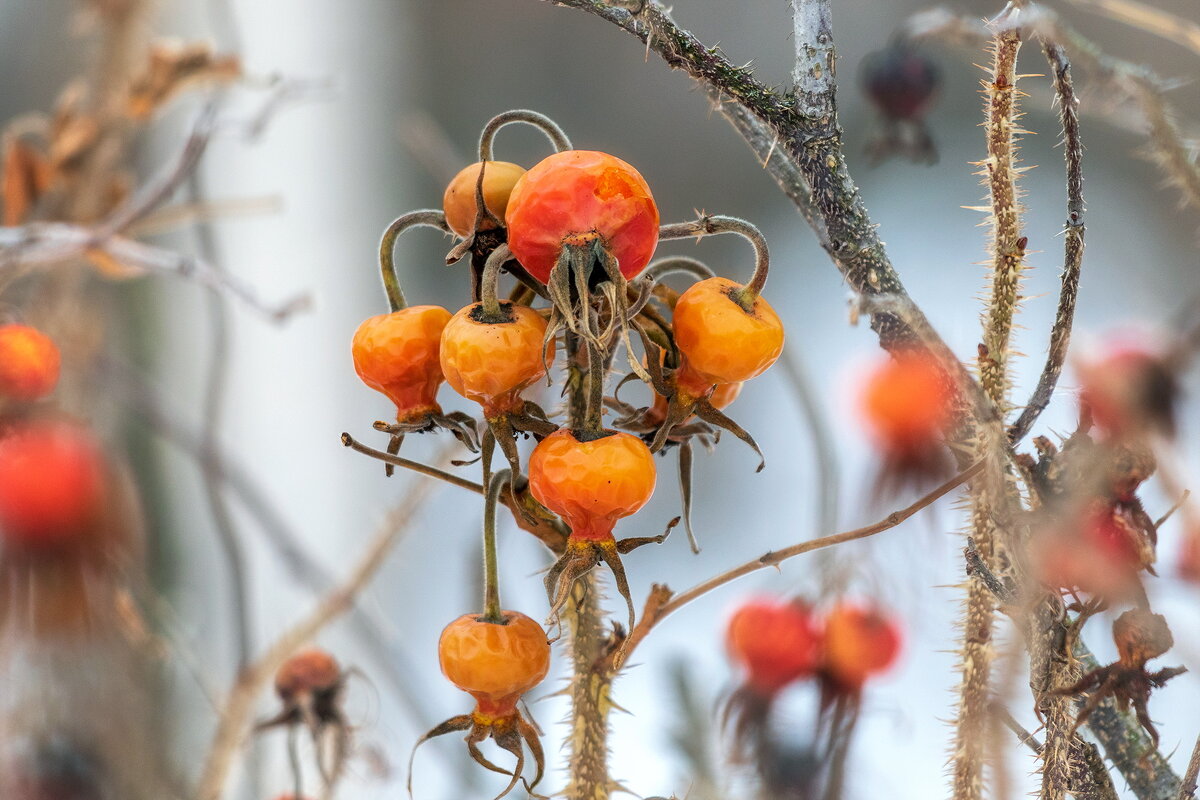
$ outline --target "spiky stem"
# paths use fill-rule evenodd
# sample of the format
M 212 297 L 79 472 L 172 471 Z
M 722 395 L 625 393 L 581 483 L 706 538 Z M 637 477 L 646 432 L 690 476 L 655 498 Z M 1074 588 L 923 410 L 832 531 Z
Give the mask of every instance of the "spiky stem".
M 980 382 L 987 397 L 1002 409 L 1008 389 L 1007 362 L 1014 310 L 1017 302 L 1025 239 L 1021 237 L 1013 140 L 1017 121 L 1016 59 L 1021 43 L 1019 31 L 1009 27 L 998 32 L 993 43 L 993 66 L 991 79 L 984 84 L 988 158 L 981 164 L 991 198 L 991 215 L 993 231 L 993 268 L 991 293 L 979 355 Z M 953 791 L 954 800 L 978 800 L 982 799 L 991 666 L 993 658 L 994 597 L 980 581 L 968 584 L 962 627 L 961 676 L 952 759 Z M 974 541 L 981 558 L 989 568 L 994 568 L 998 557 L 997 511 L 1008 503 L 1004 455 L 1007 442 L 1001 423 L 993 421 L 979 425 L 976 455 L 985 463 L 983 478 L 972 486 L 972 525 Z
M 608 772 L 608 714 L 612 707 L 610 697 L 612 675 L 599 667 L 606 642 L 602 621 L 603 613 L 598 604 L 599 590 L 594 571 L 575 583 L 567 614 L 571 635 L 571 655 L 574 674 L 570 691 L 571 707 L 569 750 L 569 782 L 562 796 L 568 800 L 608 800 L 611 784 Z

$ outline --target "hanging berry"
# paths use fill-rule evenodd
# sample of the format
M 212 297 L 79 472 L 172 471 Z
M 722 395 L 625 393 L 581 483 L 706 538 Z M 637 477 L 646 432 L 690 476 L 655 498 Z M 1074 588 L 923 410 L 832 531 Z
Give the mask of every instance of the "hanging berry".
M 443 674 L 456 686 L 476 699 L 473 712 L 448 719 L 429 731 L 413 747 L 413 758 L 419 745 L 432 738 L 454 732 L 469 731 L 466 740 L 471 757 L 485 768 L 513 776 L 510 782 L 498 798 L 508 794 L 522 777 L 525 760 L 523 744 L 529 748 L 538 768 L 534 780 L 526 785 L 531 793 L 544 774 L 544 756 L 537 729 L 518 709 L 518 701 L 545 678 L 550 664 L 550 647 L 544 629 L 526 614 L 503 609 L 500 602 L 498 557 L 496 542 L 496 512 L 500 494 L 511 479 L 511 472 L 503 469 L 490 478 L 485 502 L 483 528 L 484 578 L 484 610 L 482 614 L 465 614 L 452 621 L 442 632 L 438 646 L 439 661 Z M 511 773 L 491 764 L 478 750 L 478 744 L 489 738 L 518 759 Z M 410 757 L 409 788 L 411 794 L 412 761 Z
M 642 440 L 630 434 L 611 431 L 592 433 L 563 428 L 543 439 L 535 448 L 529 460 L 530 491 L 539 502 L 562 518 L 571 528 L 565 551 L 547 573 L 545 583 L 551 604 L 551 619 L 556 618 L 568 598 L 572 584 L 603 560 L 613 571 L 618 591 L 628 604 L 630 631 L 634 620 L 633 603 L 620 555 L 644 544 L 663 541 L 666 535 L 615 541 L 613 531 L 618 520 L 633 514 L 648 502 L 655 488 L 656 470 L 652 454 Z
M 1077 360 L 1076 369 L 1080 383 L 1080 402 L 1085 420 L 1089 419 L 1107 436 L 1119 438 L 1136 438 L 1153 431 L 1173 437 L 1176 427 L 1175 420 L 1179 389 L 1176 377 L 1166 358 L 1143 341 L 1119 341 L 1110 343 L 1094 355 Z
M 821 661 L 823 636 L 820 626 L 806 605 L 797 601 L 782 601 L 766 597 L 742 604 L 728 621 L 726 643 L 730 658 L 745 670 L 748 687 L 762 695 L 773 695 L 794 681 L 813 676 Z
M 524 168 L 514 163 L 501 161 L 477 162 L 462 169 L 451 181 L 444 192 L 443 205 L 446 221 L 452 231 L 460 237 L 468 237 L 478 230 L 491 230 L 502 224 L 513 188 L 525 172 Z M 482 192 L 486 213 L 480 213 L 476 197 L 477 189 Z M 478 185 L 481 169 L 483 173 L 482 186 Z

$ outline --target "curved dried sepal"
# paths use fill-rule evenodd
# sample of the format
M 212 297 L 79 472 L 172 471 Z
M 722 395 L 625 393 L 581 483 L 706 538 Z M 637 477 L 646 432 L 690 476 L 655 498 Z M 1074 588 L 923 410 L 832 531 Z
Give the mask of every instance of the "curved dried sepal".
M 488 418 L 487 423 L 493 439 L 507 459 L 514 475 L 521 473 L 520 456 L 515 441 L 516 434 L 509 415 L 503 414 L 499 416 Z
M 599 562 L 601 558 L 598 547 L 592 542 L 569 541 L 565 551 L 548 570 L 544 580 L 550 607 L 546 623 L 547 627 L 559 623 L 561 612 L 569 597 L 574 582 L 592 570 Z
M 666 378 L 663 368 L 664 357 L 662 353 L 664 349 L 652 338 L 640 322 L 634 321 L 634 326 L 642 341 L 646 359 L 646 367 L 651 379 L 649 383 L 658 394 L 665 396 L 672 394 L 672 389 Z
M 578 324 L 571 297 L 571 267 L 572 259 L 571 252 L 568 248 L 564 247 L 550 272 L 546 286 L 548 291 L 554 312 L 550 321 L 556 321 L 564 325 L 573 333 L 579 333 Z
M 560 426 L 549 419 L 544 410 L 537 404 L 531 401 L 524 401 L 521 412 L 508 414 L 510 423 L 514 431 L 531 434 L 540 439 L 548 436 L 558 430 Z
M 674 429 L 695 413 L 699 416 L 699 407 L 701 403 L 708 405 L 705 401 L 682 401 L 677 394 L 670 394 L 665 419 L 659 427 L 650 445 L 651 453 L 657 453 L 666 445 Z
M 415 743 L 410 755 L 408 770 L 407 790 L 410 797 L 412 797 L 412 784 L 413 766 L 417 749 L 428 740 L 451 733 L 465 731 L 473 728 L 474 722 L 472 715 L 466 714 L 449 718 L 433 728 L 425 734 Z
M 702 420 L 732 433 L 752 448 L 761 460 L 755 472 L 761 471 L 765 466 L 765 458 L 761 450 L 752 436 L 733 420 L 722 412 L 714 407 L 706 400 L 696 401 L 693 413 Z
M 534 780 L 526 785 L 526 790 L 534 797 L 540 798 L 543 796 L 535 794 L 533 790 L 541 781 L 545 772 L 545 758 L 543 749 L 540 742 L 540 731 L 532 720 L 527 720 L 524 715 L 518 713 L 516 718 L 517 729 L 526 745 L 529 749 L 537 768 Z
M 515 719 L 503 725 L 497 724 L 492 729 L 492 738 L 500 748 L 514 755 L 517 761 L 512 773 L 504 773 L 512 776 L 511 780 L 504 790 L 493 799 L 499 800 L 511 792 L 521 778 L 523 772 L 525 761 L 524 751 L 520 735 L 515 724 Z
M 679 444 L 678 463 L 678 474 L 682 506 L 682 516 L 684 527 L 693 554 L 700 554 L 700 548 L 692 527 L 690 517 L 692 501 L 692 480 L 693 452 L 690 442 L 685 439 Z
M 404 439 L 404 434 L 394 434 L 390 436 L 386 451 L 390 455 L 398 455 Z M 395 469 L 394 465 L 390 464 L 385 464 L 385 477 L 392 477 L 394 473 Z
M 376 421 L 373 425 L 375 430 L 401 437 L 409 433 L 427 433 L 440 429 L 447 430 L 471 452 L 478 452 L 479 448 L 476 421 L 468 415 L 461 411 L 448 414 L 437 412 L 431 412 L 419 418 L 405 422 L 390 423 L 383 421 Z M 389 448 L 388 452 L 393 455 L 398 454 L 398 449 L 394 451 Z
M 480 724 L 477 719 L 471 732 L 466 739 L 468 753 L 475 762 L 492 772 L 512 777 L 514 773 L 495 764 L 485 757 L 479 749 L 477 745 L 493 734 L 492 726 L 485 724 Z

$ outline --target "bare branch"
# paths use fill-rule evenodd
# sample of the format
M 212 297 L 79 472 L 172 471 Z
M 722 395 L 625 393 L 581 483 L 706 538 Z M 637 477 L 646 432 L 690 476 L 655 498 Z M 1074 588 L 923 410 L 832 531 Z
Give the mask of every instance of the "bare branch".
M 1070 340 L 1084 250 L 1084 213 L 1082 160 L 1083 148 L 1079 131 L 1079 111 L 1067 55 L 1061 46 L 1046 41 L 1044 51 L 1054 75 L 1054 84 L 1063 133 L 1067 194 L 1067 215 L 1064 227 L 1065 248 L 1060 294 L 1055 320 L 1051 333 L 1048 357 L 1034 392 L 1018 419 L 1009 429 L 1009 441 L 1015 444 L 1025 436 L 1050 400 L 1062 370 Z

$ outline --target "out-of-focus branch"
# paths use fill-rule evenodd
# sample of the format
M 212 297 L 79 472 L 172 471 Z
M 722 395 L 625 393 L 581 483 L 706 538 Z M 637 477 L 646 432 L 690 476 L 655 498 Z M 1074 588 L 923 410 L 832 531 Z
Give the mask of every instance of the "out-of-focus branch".
M 1093 11 L 1130 26 L 1143 30 L 1190 49 L 1194 52 L 1200 54 L 1200 25 L 1193 21 L 1184 19 L 1169 12 L 1135 0 L 1068 0 L 1073 4 Z
M 1195 149 L 1178 125 L 1176 109 L 1164 98 L 1169 84 L 1147 67 L 1110 56 L 1094 43 L 1066 24 L 1056 12 L 1041 5 L 1028 3 L 1019 23 L 1026 31 L 1046 42 L 1057 44 L 1070 53 L 1075 64 L 1086 72 L 1090 81 L 1101 83 L 1108 107 L 1123 110 L 1122 100 L 1135 105 L 1140 111 L 1148 133 L 1150 151 L 1171 184 L 1177 187 L 1186 202 L 1200 211 L 1200 170 Z M 905 28 L 908 34 L 920 38 L 940 38 L 971 45 L 986 41 L 987 35 L 977 20 L 942 8 L 936 8 L 911 17 Z
M 200 800 L 220 800 L 230 770 L 250 730 L 250 720 L 258 697 L 287 658 L 316 635 L 329 623 L 352 608 L 358 595 L 375 575 L 432 492 L 433 484 L 422 481 L 408 493 L 402 505 L 390 512 L 344 583 L 320 601 L 316 608 L 284 634 L 261 656 L 243 672 L 226 701 L 199 782 L 197 796 Z

